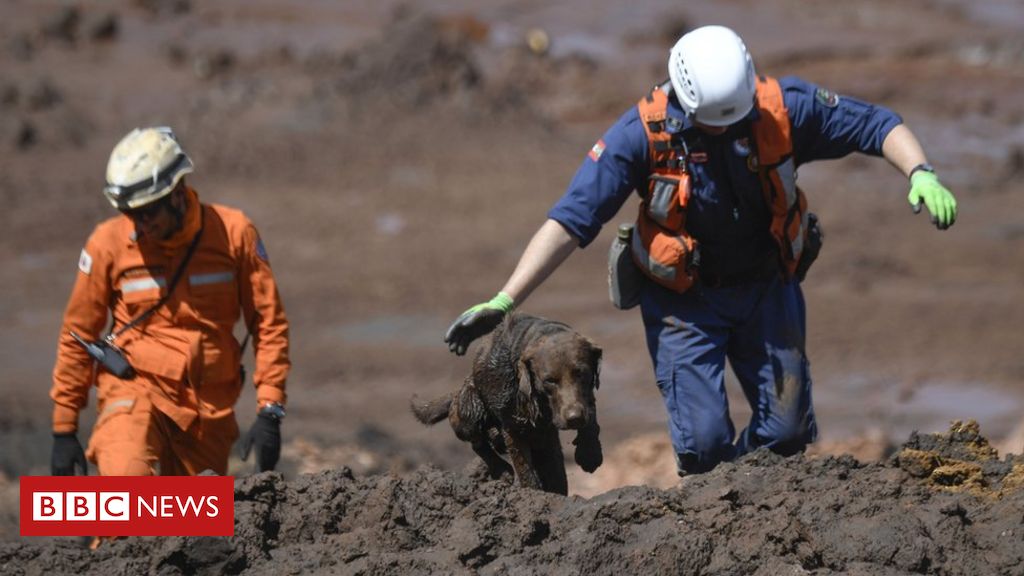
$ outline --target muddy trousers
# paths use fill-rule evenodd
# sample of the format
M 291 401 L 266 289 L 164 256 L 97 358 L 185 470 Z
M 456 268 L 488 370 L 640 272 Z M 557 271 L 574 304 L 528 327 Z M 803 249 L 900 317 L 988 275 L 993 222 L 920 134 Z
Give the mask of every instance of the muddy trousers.
M 208 469 L 222 475 L 226 474 L 230 450 L 238 436 L 238 427 L 233 413 L 223 418 L 198 420 L 188 431 L 183 431 L 169 418 L 154 407 L 145 395 L 109 398 L 100 409 L 100 415 L 90 439 L 87 456 L 97 467 L 100 475 L 116 476 L 175 475 L 195 475 Z
M 718 464 L 763 446 L 784 455 L 797 453 L 816 438 L 817 430 L 812 405 L 809 366 L 805 353 L 805 305 L 799 284 L 778 278 L 729 287 L 695 286 L 682 295 L 648 282 L 642 295 L 641 306 L 649 351 L 654 364 L 657 383 L 668 413 L 669 429 L 681 474 L 706 472 Z M 729 412 L 724 373 L 727 358 L 753 414 L 747 426 L 737 437 Z

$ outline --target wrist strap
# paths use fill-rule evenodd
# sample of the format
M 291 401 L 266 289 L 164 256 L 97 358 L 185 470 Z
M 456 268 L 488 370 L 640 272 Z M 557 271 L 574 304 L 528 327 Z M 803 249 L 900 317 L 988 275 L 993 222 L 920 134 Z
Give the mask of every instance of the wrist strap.
M 911 180 L 917 171 L 922 171 L 934 174 L 935 172 L 934 167 L 930 164 L 926 162 L 918 164 L 912 168 L 908 176 Z
M 514 301 L 506 292 L 498 292 L 498 294 L 487 303 L 506 313 L 513 309 L 515 305 Z

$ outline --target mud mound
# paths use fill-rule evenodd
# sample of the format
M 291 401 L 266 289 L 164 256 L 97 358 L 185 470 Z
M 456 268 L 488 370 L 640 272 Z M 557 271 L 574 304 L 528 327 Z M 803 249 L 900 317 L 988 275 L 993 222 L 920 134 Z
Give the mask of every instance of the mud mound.
M 347 469 L 327 471 L 286 482 L 276 473 L 259 474 L 236 482 L 236 535 L 232 538 L 132 538 L 109 543 L 92 553 L 72 541 L 0 545 L 0 572 L 7 574 L 44 573 L 272 574 L 326 571 L 359 574 L 439 573 L 577 573 L 602 574 L 669 573 L 694 574 L 1012 574 L 1024 563 L 1024 493 L 1021 489 L 1022 457 L 996 461 L 974 424 L 955 423 L 946 435 L 914 435 L 897 456 L 881 463 L 863 464 L 851 457 L 785 458 L 761 451 L 707 474 L 688 478 L 677 488 L 626 487 L 589 499 L 560 497 L 428 468 L 402 476 L 386 475 L 357 478 Z M 960 482 L 985 489 L 963 491 L 947 474 L 942 481 L 906 464 L 905 455 L 912 451 L 943 463 L 980 467 L 982 480 Z
M 472 46 L 486 31 L 433 16 L 411 15 L 400 15 L 383 32 L 381 38 L 345 55 L 342 64 L 342 72 L 335 86 L 340 93 L 358 97 L 388 100 L 397 107 L 418 107 L 475 91 L 481 83 L 481 73 L 472 55 Z
M 604 118 L 620 112 L 622 104 L 618 89 L 610 87 L 597 62 L 585 54 L 570 52 L 556 56 L 545 51 L 530 48 L 530 31 L 494 33 L 491 25 L 470 14 L 438 15 L 399 11 L 376 39 L 369 41 L 336 58 L 312 59 L 307 71 L 319 79 L 326 78 L 318 95 L 332 94 L 352 106 L 354 118 L 364 114 L 384 117 L 447 107 L 471 119 L 551 120 L 570 121 L 599 117 Z

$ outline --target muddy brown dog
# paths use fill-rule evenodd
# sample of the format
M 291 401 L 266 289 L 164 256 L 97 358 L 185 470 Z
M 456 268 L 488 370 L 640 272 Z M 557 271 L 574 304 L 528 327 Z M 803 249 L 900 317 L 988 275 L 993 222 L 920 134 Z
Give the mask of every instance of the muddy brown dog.
M 593 473 L 603 462 L 596 411 L 595 391 L 599 386 L 599 366 L 603 351 L 564 323 L 514 313 L 497 328 L 475 357 L 472 371 L 461 388 L 433 401 L 424 402 L 413 396 L 411 406 L 415 417 L 425 424 L 434 424 L 447 417 L 458 438 L 471 444 L 474 451 L 484 462 L 491 476 L 496 478 L 513 471 L 519 485 L 567 495 L 568 485 L 558 430 L 576 430 L 574 461 L 585 471 Z M 509 455 L 511 467 L 499 454 Z

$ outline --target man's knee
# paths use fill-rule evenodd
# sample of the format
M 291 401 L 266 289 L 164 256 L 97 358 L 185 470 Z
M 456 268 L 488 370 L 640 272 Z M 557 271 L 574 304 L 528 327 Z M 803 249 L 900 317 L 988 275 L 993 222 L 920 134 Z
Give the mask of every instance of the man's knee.
M 99 474 L 105 476 L 150 476 L 155 475 L 154 462 L 147 458 L 144 451 L 130 449 L 122 449 L 116 447 L 98 449 L 96 461 Z
M 153 408 L 147 397 L 125 393 L 116 395 L 113 400 L 107 400 L 104 404 L 98 421 L 92 432 L 87 453 L 88 458 L 96 464 L 100 475 L 109 476 L 140 476 L 155 475 L 156 457 L 162 441 L 153 425 Z
M 755 441 L 749 443 L 751 449 L 761 446 L 765 446 L 775 452 L 784 456 L 788 456 L 803 451 L 807 445 L 814 441 L 816 434 L 816 429 L 812 415 L 804 414 L 797 417 L 784 418 L 778 417 L 771 419 L 758 428 Z
M 731 460 L 735 457 L 735 450 L 728 432 L 716 428 L 696 432 L 688 446 L 684 447 L 680 452 L 677 446 L 676 460 L 679 476 L 708 472 L 720 463 Z

